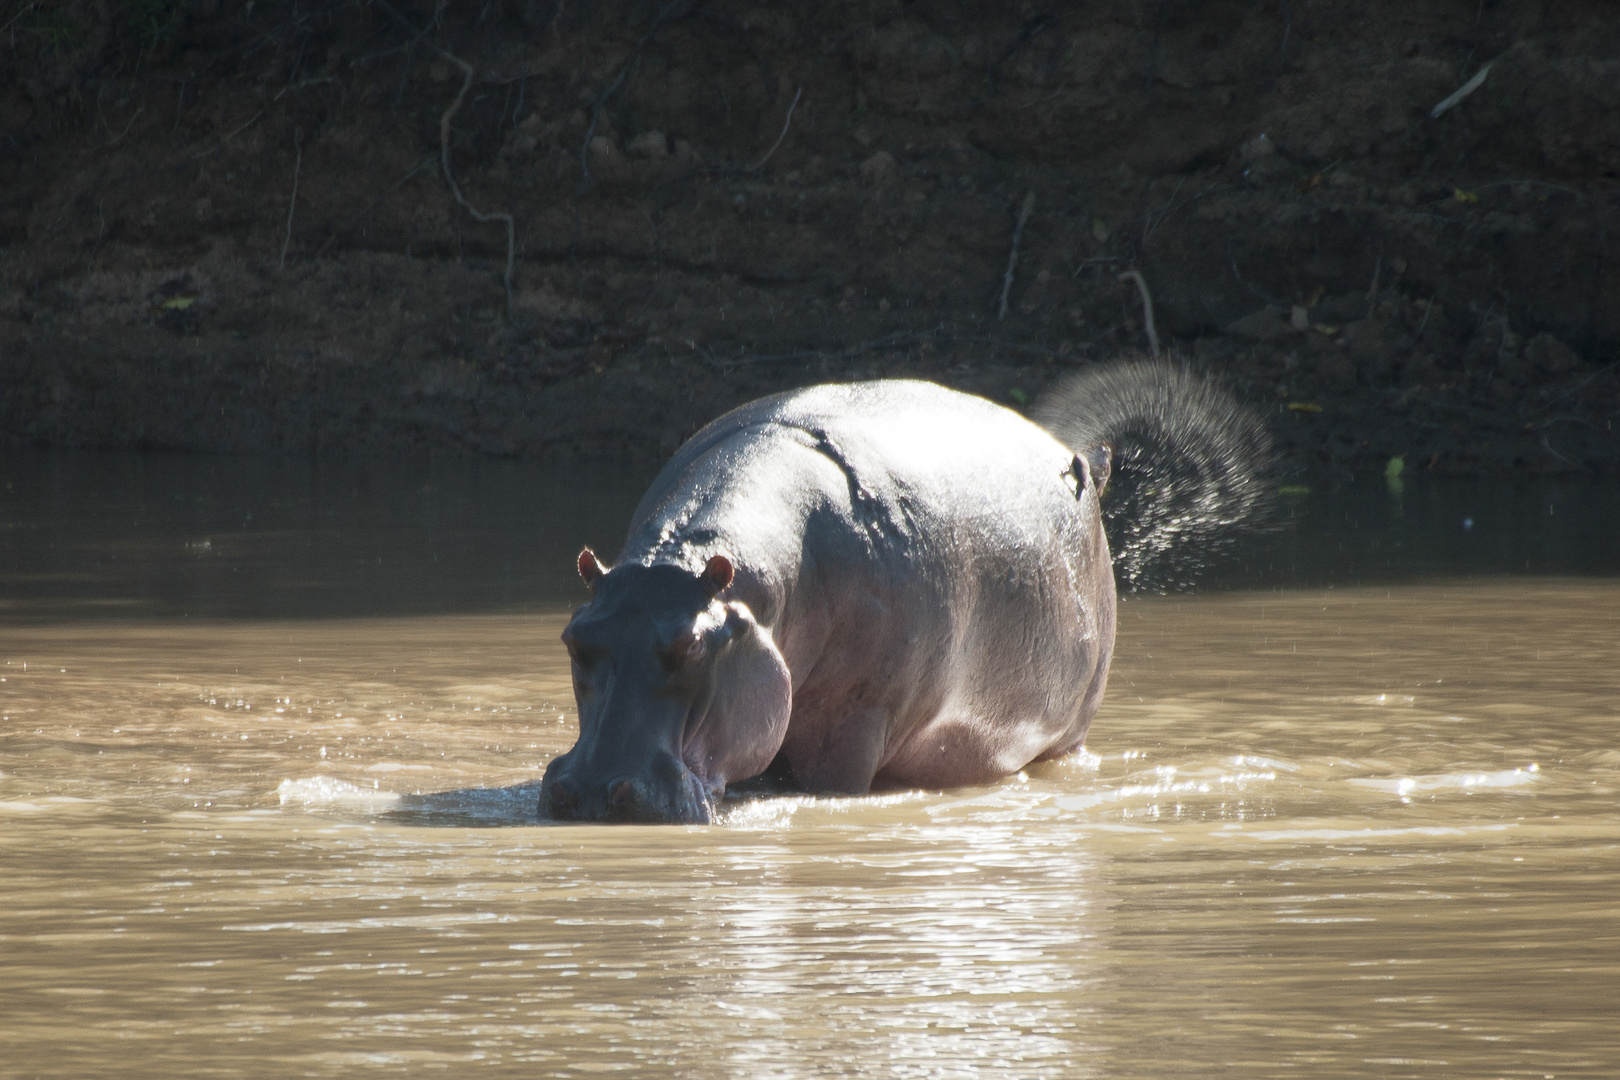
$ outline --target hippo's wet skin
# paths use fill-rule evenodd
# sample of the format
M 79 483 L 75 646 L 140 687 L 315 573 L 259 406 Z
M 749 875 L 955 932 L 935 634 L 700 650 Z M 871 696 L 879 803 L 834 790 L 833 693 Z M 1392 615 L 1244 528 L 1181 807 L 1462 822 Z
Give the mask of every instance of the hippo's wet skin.
M 557 819 L 705 822 L 728 784 L 760 774 L 778 760 L 805 791 L 853 793 L 894 786 L 946 787 L 987 782 L 1081 745 L 1104 690 L 1115 629 L 1115 590 L 1091 466 L 1044 431 L 1008 409 L 922 381 L 886 381 L 816 387 L 754 401 L 714 421 L 678 451 L 637 507 L 627 543 L 611 571 L 584 550 L 578 568 L 594 595 L 565 629 L 581 722 L 578 742 L 545 771 L 541 812 Z

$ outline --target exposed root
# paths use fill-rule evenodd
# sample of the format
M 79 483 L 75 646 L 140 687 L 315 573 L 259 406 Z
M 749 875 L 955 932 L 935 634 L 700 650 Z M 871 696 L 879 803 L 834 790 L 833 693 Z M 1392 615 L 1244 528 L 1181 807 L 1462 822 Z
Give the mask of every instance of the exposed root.
M 505 225 L 507 236 L 507 255 L 504 278 L 508 320 L 512 319 L 514 307 L 513 280 L 515 256 L 515 220 L 510 213 L 501 212 L 485 214 L 479 211 L 462 193 L 451 169 L 450 142 L 451 123 L 470 89 L 474 78 L 474 69 L 472 65 L 440 48 L 441 54 L 461 68 L 464 74 L 463 84 L 453 102 L 440 119 L 440 143 L 441 165 L 445 179 L 457 203 L 479 222 L 501 221 Z
M 471 88 L 475 74 L 473 66 L 427 38 L 424 32 L 416 28 L 399 12 L 384 0 L 379 0 L 379 4 L 412 33 L 415 39 L 429 45 L 443 57 L 460 68 L 464 76 L 461 88 L 452 103 L 440 117 L 440 161 L 445 180 L 457 204 L 479 223 L 499 221 L 504 223 L 507 235 L 507 256 L 504 277 L 508 321 L 514 316 L 513 280 L 515 259 L 515 220 L 510 213 L 501 212 L 486 214 L 480 211 L 464 196 L 456 180 L 451 166 L 450 145 L 451 123 Z
M 1004 320 L 1007 314 L 1010 291 L 1013 283 L 1021 238 L 1035 205 L 1035 194 L 1033 190 L 1026 195 L 1021 207 L 1012 240 L 1008 263 L 1004 276 L 998 312 L 998 320 Z
M 1155 360 L 1159 359 L 1161 351 L 1155 323 L 1152 298 L 1145 280 L 1138 270 L 1130 270 L 1118 275 L 1118 280 L 1131 280 L 1135 282 L 1143 304 L 1145 327 L 1150 346 L 1151 355 Z

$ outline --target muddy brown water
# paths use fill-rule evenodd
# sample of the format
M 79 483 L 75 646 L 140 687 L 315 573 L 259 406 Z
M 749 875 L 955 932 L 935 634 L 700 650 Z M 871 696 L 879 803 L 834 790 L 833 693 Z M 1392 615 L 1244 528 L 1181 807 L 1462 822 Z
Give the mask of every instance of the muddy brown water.
M 542 477 L 515 466 L 303 467 L 247 462 L 14 455 L 5 460 L 0 688 L 0 1076 L 327 1076 L 380 1073 L 733 1077 L 1610 1077 L 1620 1072 L 1620 749 L 1620 581 L 1612 544 L 1617 489 L 1466 485 L 1392 493 L 1380 487 L 1304 496 L 1297 530 L 1264 542 L 1212 592 L 1125 600 L 1111 688 L 1084 755 L 982 788 L 830 800 L 744 792 L 712 827 L 546 827 L 531 816 L 540 767 L 573 739 L 573 707 L 558 633 L 573 597 L 566 554 L 583 536 L 609 547 L 640 479 Z

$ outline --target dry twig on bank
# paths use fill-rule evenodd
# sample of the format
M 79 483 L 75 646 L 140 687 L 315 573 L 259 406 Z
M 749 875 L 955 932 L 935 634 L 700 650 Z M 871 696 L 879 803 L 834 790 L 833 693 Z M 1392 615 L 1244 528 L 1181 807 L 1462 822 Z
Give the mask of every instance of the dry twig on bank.
M 281 251 L 279 267 L 285 269 L 287 254 L 290 245 L 291 235 L 301 171 L 301 133 L 295 133 L 296 152 L 294 180 L 286 224 L 284 243 Z
M 1035 194 L 1032 189 L 1024 198 L 1018 217 L 1012 241 L 1008 264 L 1004 276 L 998 312 L 998 320 L 1004 320 L 1007 313 L 1010 291 L 1014 278 L 1018 257 L 1018 252 L 1022 234 L 1033 211 L 1035 203 Z
M 440 161 L 446 182 L 457 204 L 478 222 L 500 221 L 505 225 L 507 237 L 507 254 L 504 277 L 508 321 L 514 316 L 513 280 L 515 259 L 515 218 L 509 213 L 501 212 L 486 214 L 479 211 L 462 193 L 451 168 L 450 141 L 451 122 L 463 103 L 473 83 L 475 72 L 472 65 L 428 39 L 425 33 L 415 28 L 407 19 L 384 0 L 379 0 L 380 5 L 412 33 L 414 38 L 427 44 L 443 57 L 461 69 L 464 76 L 461 88 L 452 103 L 440 117 Z
M 1487 62 L 1480 71 L 1455 92 L 1436 105 L 1429 115 L 1429 120 L 1437 119 L 1460 103 L 1483 85 L 1493 65 Z
M 97 151 L 107 149 L 117 144 L 129 133 L 135 121 L 145 110 L 145 106 L 141 105 L 135 111 L 122 131 L 117 135 L 107 140 L 99 146 L 88 148 L 83 152 L 87 154 Z
M 1415 336 L 1419 343 L 1421 343 L 1423 333 L 1436 302 L 1438 293 L 1436 292 L 1431 298 L 1425 306 L 1423 317 L 1417 330 Z
M 222 152 L 229 140 L 253 124 L 265 115 L 265 110 L 261 109 L 250 119 L 218 140 L 217 145 L 209 146 L 188 156 L 187 160 L 196 160 L 213 154 Z
M 802 95 L 802 84 L 796 92 L 795 96 L 787 111 L 783 127 L 777 139 L 760 160 L 750 167 L 750 171 L 756 171 L 764 166 L 780 146 L 784 140 L 790 126 L 794 111 Z
M 486 214 L 479 211 L 462 193 L 452 171 L 450 151 L 451 122 L 462 104 L 473 83 L 474 69 L 472 65 L 440 48 L 441 54 L 461 68 L 464 74 L 463 84 L 451 105 L 440 118 L 440 138 L 441 163 L 445 179 L 457 203 L 479 222 L 501 221 L 505 225 L 507 236 L 507 255 L 504 278 L 508 320 L 512 319 L 514 310 L 513 280 L 515 256 L 515 219 L 510 213 L 500 212 Z
M 1179 180 L 1169 200 L 1156 214 L 1150 211 L 1144 219 L 1143 234 L 1143 242 L 1144 248 L 1156 229 L 1167 217 L 1174 207 L 1176 199 L 1186 180 L 1184 175 Z
M 1143 303 L 1145 327 L 1153 359 L 1158 359 L 1160 355 L 1160 346 L 1155 323 L 1152 298 L 1145 280 L 1138 270 L 1131 270 L 1118 275 L 1118 280 L 1132 280 L 1136 285 Z

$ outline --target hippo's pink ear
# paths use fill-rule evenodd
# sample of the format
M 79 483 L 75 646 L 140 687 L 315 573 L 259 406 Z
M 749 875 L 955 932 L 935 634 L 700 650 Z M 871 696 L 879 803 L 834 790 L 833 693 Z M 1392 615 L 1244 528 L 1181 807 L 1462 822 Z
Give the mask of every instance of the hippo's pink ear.
M 734 566 L 726 556 L 717 554 L 710 558 L 699 578 L 700 582 L 705 588 L 711 597 L 717 595 L 731 584 L 734 577 Z
M 578 573 L 585 584 L 590 587 L 594 587 L 597 581 L 607 573 L 592 549 L 586 546 L 579 553 L 577 564 Z

